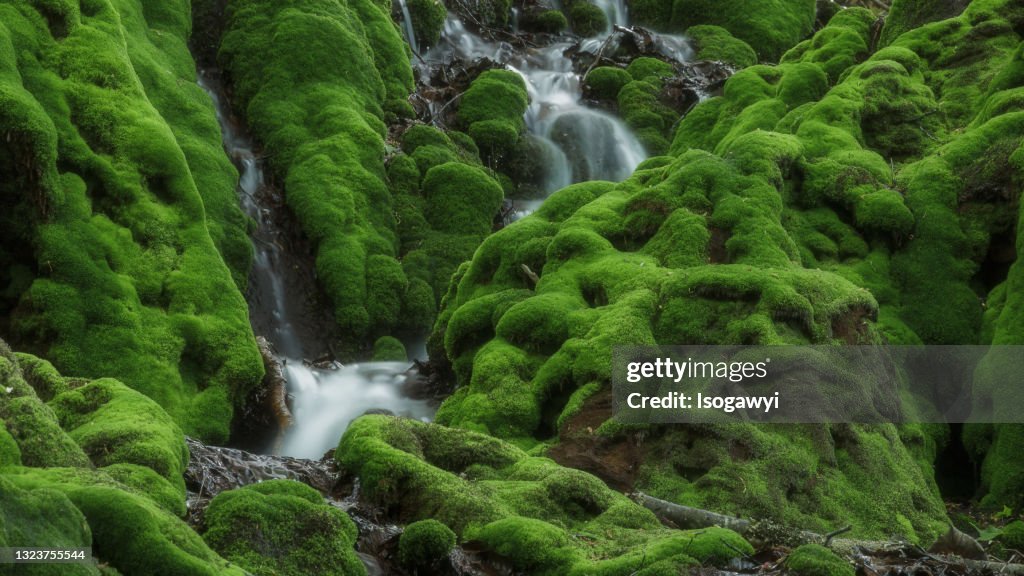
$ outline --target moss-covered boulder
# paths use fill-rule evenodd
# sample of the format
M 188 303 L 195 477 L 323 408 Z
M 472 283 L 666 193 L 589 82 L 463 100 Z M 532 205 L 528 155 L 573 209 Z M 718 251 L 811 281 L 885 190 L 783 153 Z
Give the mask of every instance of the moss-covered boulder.
M 684 29 L 699 25 L 715 25 L 726 29 L 734 36 L 745 42 L 764 60 L 776 60 L 787 50 L 812 32 L 816 11 L 816 2 L 812 0 L 775 0 L 753 3 L 739 1 L 725 2 L 710 0 L 674 0 L 671 4 L 671 25 Z M 663 14 L 663 8 L 656 13 Z
M 510 70 L 496 69 L 484 72 L 475 79 L 460 100 L 457 114 L 459 123 L 466 128 L 468 133 L 485 156 L 498 158 L 512 150 L 524 128 L 523 115 L 528 107 L 528 99 L 525 82 L 520 75 Z
M 442 523 L 431 519 L 425 519 L 406 526 L 399 540 L 399 561 L 408 568 L 425 570 L 437 565 L 449 556 L 456 543 L 456 534 Z
M 19 547 L 36 547 L 56 549 L 81 548 L 92 548 L 92 536 L 88 524 L 80 511 L 59 491 L 45 489 L 23 490 L 17 487 L 0 475 L 0 547 L 10 548 Z M 43 576 L 97 576 L 101 573 L 94 565 L 84 564 L 45 564 L 32 566 L 22 573 Z
M 620 90 L 634 78 L 625 69 L 611 66 L 601 66 L 593 69 L 584 79 L 584 91 L 588 97 L 598 100 L 615 102 Z
M 224 154 L 212 104 L 198 85 L 188 46 L 190 3 L 181 0 L 160 4 L 118 0 L 89 3 L 0 3 L 0 129 L 6 136 L 0 168 L 0 271 L 4 295 L 0 309 L 13 340 L 42 353 L 62 371 L 84 377 L 115 377 L 156 400 L 190 433 L 212 441 L 226 441 L 234 408 L 262 378 L 262 367 L 242 295 L 251 255 L 246 220 L 235 197 L 237 174 Z
M 569 9 L 569 21 L 572 27 L 572 31 L 578 35 L 584 37 L 591 37 L 606 31 L 609 26 L 606 14 L 597 6 L 585 0 L 578 0 L 572 3 Z
M 335 576 L 357 576 L 366 574 L 366 570 L 354 551 L 357 528 L 345 513 L 327 504 L 317 491 L 305 485 L 289 480 L 271 480 L 218 494 L 210 504 L 205 514 L 206 529 L 203 539 L 222 556 L 257 575 L 301 576 L 311 574 Z
M 1021 85 L 1020 12 L 1009 1 L 974 2 L 961 16 L 911 30 L 869 56 L 872 15 L 862 8 L 840 11 L 824 29 L 787 52 L 778 66 L 749 66 L 726 81 L 721 95 L 701 103 L 680 122 L 667 156 L 651 158 L 620 185 L 571 187 L 556 193 L 535 213 L 492 235 L 455 277 L 431 341 L 434 359 L 444 353 L 460 385 L 436 414 L 439 423 L 501 436 L 526 447 L 550 443 L 588 447 L 594 435 L 613 446 L 635 443 L 634 431 L 600 419 L 608 414 L 600 394 L 608 385 L 611 346 L 618 344 L 823 343 L 1016 343 L 1021 337 L 1019 262 L 1008 267 L 1006 279 L 978 277 L 989 248 L 1005 236 L 1019 241 L 1020 210 L 1013 191 L 1021 179 L 1021 115 L 1014 105 Z M 933 458 L 949 437 L 944 426 L 737 427 L 645 427 L 639 478 L 628 480 L 667 500 L 739 514 L 766 517 L 816 530 L 851 522 L 857 535 L 927 541 L 944 530 L 945 514 L 934 480 Z M 1018 426 L 974 427 L 970 448 L 980 463 L 988 503 L 1018 503 L 1023 474 L 1010 454 L 1021 446 Z M 572 427 L 574 416 L 583 412 L 587 426 Z M 979 372 L 977 389 L 994 384 Z M 524 263 L 537 277 L 523 274 Z
M 789 554 L 784 562 L 786 573 L 796 576 L 853 576 L 855 572 L 852 565 L 842 559 L 827 548 L 816 544 L 805 544 L 795 549 Z
M 685 33 L 690 40 L 697 59 L 721 61 L 735 68 L 743 68 L 757 63 L 757 55 L 750 45 L 730 34 L 728 30 L 719 26 L 709 25 L 696 25 L 687 29 Z
M 659 562 L 674 568 L 704 562 L 722 565 L 735 556 L 753 551 L 749 543 L 732 531 L 716 528 L 694 531 L 664 529 L 652 513 L 585 472 L 563 467 L 546 458 L 529 456 L 519 448 L 490 436 L 396 417 L 375 415 L 358 418 L 345 433 L 334 456 L 360 479 L 364 497 L 398 520 L 412 522 L 408 528 L 420 527 L 400 540 L 400 549 L 410 546 L 406 538 L 424 530 L 431 541 L 443 540 L 444 547 L 431 545 L 437 554 L 450 543 L 449 529 L 472 546 L 481 546 L 503 558 L 517 570 L 529 574 L 624 575 Z
M 408 0 L 407 5 L 412 21 L 412 25 L 416 40 L 419 45 L 414 48 L 418 50 L 425 49 L 435 46 L 440 39 L 447 13 L 445 4 L 439 0 Z

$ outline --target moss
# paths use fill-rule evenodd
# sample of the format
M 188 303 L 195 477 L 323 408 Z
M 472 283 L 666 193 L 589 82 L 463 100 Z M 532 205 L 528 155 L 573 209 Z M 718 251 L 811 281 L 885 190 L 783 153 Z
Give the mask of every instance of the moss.
M 123 574 L 186 575 L 242 575 L 242 570 L 231 566 L 208 548 L 199 536 L 182 521 L 147 498 L 118 483 L 102 472 L 63 468 L 31 469 L 5 469 L 4 479 L 22 490 L 55 491 L 64 495 L 84 517 L 91 531 L 93 555 Z
M 500 206 L 503 196 L 502 190 L 488 175 L 478 168 L 456 163 L 447 163 L 430 169 L 426 174 L 423 183 L 424 195 L 428 202 L 425 212 L 426 218 L 435 229 L 454 234 L 467 234 L 483 236 L 490 230 L 490 222 Z
M 157 400 L 191 433 L 212 440 L 226 440 L 233 408 L 262 379 L 262 368 L 241 293 L 250 257 L 245 220 L 235 199 L 235 173 L 223 152 L 211 103 L 194 81 L 195 71 L 186 46 L 188 3 L 178 2 L 166 10 L 144 9 L 138 2 L 120 1 L 105 5 L 93 15 L 47 20 L 47 8 L 5 5 L 0 44 L 5 55 L 3 130 L 20 134 L 16 154 L 33 175 L 28 182 L 4 177 L 7 186 L 23 186 L 29 193 L 15 203 L 30 228 L 19 237 L 31 243 L 40 275 L 19 284 L 18 305 L 10 333 L 68 373 L 87 377 L 114 376 Z
M 675 0 L 672 5 L 671 24 L 684 29 L 701 24 L 720 26 L 752 47 L 763 60 L 776 60 L 789 48 L 811 33 L 816 11 L 814 0 L 776 0 L 758 3 L 756 7 L 744 2 L 726 3 L 703 0 Z
M 407 4 L 412 21 L 413 30 L 418 44 L 417 49 L 422 50 L 435 46 L 439 42 L 447 14 L 444 3 L 437 0 L 410 0 Z
M 854 571 L 852 566 L 825 547 L 815 544 L 805 544 L 792 551 L 787 557 L 784 563 L 787 571 L 795 576 L 852 576 Z
M 521 76 L 509 70 L 493 69 L 483 73 L 475 79 L 460 100 L 457 114 L 458 122 L 467 129 L 469 135 L 486 157 L 498 158 L 510 151 L 517 142 L 524 127 L 523 115 L 526 110 L 528 103 L 525 83 Z
M 456 543 L 456 535 L 445 525 L 435 520 L 427 519 L 410 524 L 406 526 L 399 540 L 399 560 L 406 566 L 412 568 L 423 568 L 435 564 L 448 557 Z
M 188 453 L 181 430 L 155 402 L 114 380 L 102 379 L 78 385 L 54 397 L 50 404 L 62 426 L 90 457 L 96 466 L 107 466 L 113 464 L 133 464 L 147 467 L 164 478 L 175 487 L 183 505 L 184 491 L 183 473 L 188 461 Z
M 212 500 L 205 514 L 206 530 L 203 537 L 210 546 L 226 558 L 255 574 L 303 575 L 312 573 L 351 576 L 367 573 L 353 548 L 357 532 L 356 526 L 345 513 L 327 504 L 318 492 L 302 484 L 288 480 L 270 480 L 242 488 L 223 492 Z
M 545 10 L 536 17 L 531 24 L 533 28 L 540 32 L 556 34 L 561 32 L 568 28 L 569 24 L 565 15 L 559 10 Z
M 904 33 L 927 23 L 950 18 L 959 15 L 966 6 L 966 3 L 947 0 L 935 0 L 919 1 L 895 0 L 886 16 L 880 39 L 881 46 L 887 45 Z
M 378 339 L 374 344 L 373 361 L 392 361 L 403 362 L 407 360 L 407 356 L 405 348 L 401 341 L 393 337 L 385 336 Z
M 757 56 L 753 49 L 745 42 L 735 37 L 727 30 L 719 26 L 709 25 L 692 26 L 686 30 L 686 35 L 691 41 L 697 59 L 721 61 L 735 68 L 743 68 L 757 63 Z
M 5 460 L 17 457 L 17 461 L 27 466 L 72 466 L 85 467 L 90 465 L 88 457 L 76 443 L 61 428 L 55 412 L 40 400 L 35 391 L 24 379 L 17 359 L 4 342 L 0 341 L 0 417 L 4 425 Z M 9 445 L 13 440 L 14 446 Z
M 592 70 L 585 78 L 585 89 L 588 96 L 598 100 L 615 101 L 622 87 L 632 80 L 631 76 L 625 69 L 609 66 L 600 66 Z
M 569 535 L 562 529 L 542 521 L 526 518 L 508 518 L 486 525 L 475 536 L 488 547 L 518 570 L 534 574 L 565 574 L 573 563 L 579 560 L 578 554 L 569 547 Z
M 606 31 L 609 25 L 606 14 L 598 7 L 584 0 L 580 0 L 572 4 L 569 13 L 569 20 L 572 26 L 573 32 L 583 37 L 591 37 Z
M 92 536 L 88 524 L 80 511 L 60 492 L 48 489 L 22 490 L 0 475 L 0 547 L 92 548 Z M 37 575 L 57 575 L 80 576 L 101 574 L 93 564 L 71 564 L 53 565 L 33 565 L 19 573 Z
M 446 525 L 457 535 L 503 558 L 517 570 L 533 574 L 627 574 L 642 565 L 687 553 L 713 564 L 723 564 L 738 551 L 750 551 L 749 544 L 733 532 L 719 529 L 685 532 L 661 528 L 654 515 L 587 473 L 562 467 L 547 458 L 532 457 L 508 443 L 481 434 L 387 416 L 363 416 L 351 425 L 340 442 L 335 456 L 359 478 L 366 497 L 404 522 L 430 518 L 431 532 L 447 533 L 435 523 Z M 678 565 L 697 562 L 678 558 Z M 403 548 L 407 532 L 399 544 Z
M 650 76 L 659 79 L 675 76 L 675 70 L 673 65 L 665 61 L 650 57 L 639 57 L 631 61 L 626 70 L 634 80 L 641 81 L 649 81 Z M 660 88 L 660 84 L 656 83 L 654 84 Z

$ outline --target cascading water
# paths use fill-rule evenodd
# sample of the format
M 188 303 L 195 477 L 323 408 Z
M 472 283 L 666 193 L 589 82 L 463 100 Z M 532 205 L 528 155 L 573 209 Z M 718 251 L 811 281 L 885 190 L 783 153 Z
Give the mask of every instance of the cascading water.
M 408 8 L 407 0 L 398 0 L 403 18 L 402 26 L 407 42 L 414 52 L 417 50 L 417 43 L 413 26 L 411 14 Z
M 541 187 L 544 196 L 573 183 L 592 180 L 620 181 L 630 176 L 638 164 L 646 158 L 646 151 L 624 122 L 612 115 L 589 107 L 582 100 L 581 78 L 566 53 L 577 44 L 564 41 L 533 49 L 517 49 L 507 42 L 490 42 L 469 31 L 453 12 L 449 12 L 440 44 L 422 56 L 426 64 L 443 64 L 457 58 L 467 61 L 488 58 L 503 64 L 523 77 L 530 97 L 530 104 L 524 118 L 528 131 L 537 139 L 542 156 L 537 162 L 544 171 Z M 613 26 L 628 26 L 627 8 L 624 0 L 596 0 L 595 4 L 606 14 L 609 24 L 605 34 L 579 41 L 580 51 L 597 54 L 606 41 L 612 42 Z M 682 63 L 691 58 L 691 50 L 685 39 L 679 36 L 657 35 L 655 41 L 657 50 L 666 57 Z M 541 201 L 519 203 L 519 214 L 531 212 Z
M 273 206 L 265 205 L 267 201 L 262 160 L 254 153 L 252 141 L 234 125 L 216 78 L 200 72 L 199 83 L 214 102 L 225 148 L 240 171 L 239 187 L 241 204 L 246 214 L 259 224 L 253 236 L 255 253 L 247 295 L 254 318 L 254 329 L 271 343 L 283 367 L 292 401 L 293 427 L 287 431 L 279 448 L 282 455 L 316 459 L 335 446 L 350 422 L 369 410 L 380 410 L 428 420 L 433 414 L 433 407 L 426 401 L 409 399 L 402 393 L 411 363 L 395 362 L 371 362 L 342 366 L 332 363 L 327 367 L 315 367 L 304 361 L 320 346 L 298 328 L 302 315 L 288 291 L 287 264 L 283 235 L 273 217 Z M 256 317 L 265 318 L 258 327 Z

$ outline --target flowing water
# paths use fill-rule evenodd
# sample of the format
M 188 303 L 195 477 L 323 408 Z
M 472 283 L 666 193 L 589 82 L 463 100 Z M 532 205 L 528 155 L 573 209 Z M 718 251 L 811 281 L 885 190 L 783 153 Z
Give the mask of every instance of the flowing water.
M 294 423 L 279 446 L 282 455 L 316 459 L 334 446 L 350 422 L 367 411 L 379 410 L 426 420 L 433 416 L 433 408 L 428 402 L 408 398 L 403 392 L 410 363 L 372 362 L 343 366 L 315 367 L 305 360 L 323 348 L 314 335 L 300 329 L 304 312 L 296 309 L 282 233 L 273 216 L 280 207 L 268 198 L 263 164 L 248 136 L 234 123 L 217 78 L 201 73 L 199 82 L 214 101 L 226 150 L 240 171 L 239 195 L 244 212 L 259 224 L 254 236 L 254 259 L 248 294 L 255 330 L 269 340 L 285 370 Z M 647 157 L 642 145 L 619 118 L 588 106 L 582 101 L 581 80 L 566 52 L 577 43 L 562 41 L 534 49 L 518 49 L 507 43 L 488 41 L 469 31 L 451 11 L 440 44 L 423 56 L 426 63 L 446 62 L 456 57 L 469 61 L 484 58 L 494 59 L 523 76 L 531 100 L 524 119 L 529 132 L 538 140 L 544 158 L 539 159 L 546 172 L 542 188 L 545 195 L 575 182 L 594 180 L 622 181 Z M 629 24 L 624 0 L 597 0 L 596 4 L 608 15 L 609 27 L 606 34 L 580 42 L 581 49 L 595 54 L 615 27 Z M 663 54 L 681 61 L 690 56 L 684 40 L 668 36 L 656 39 Z M 399 0 L 405 35 L 411 46 L 416 46 L 411 17 L 405 0 Z
M 265 185 L 263 161 L 255 154 L 252 141 L 233 121 L 217 79 L 200 71 L 199 83 L 214 102 L 225 148 L 240 171 L 239 189 L 240 201 L 245 213 L 259 224 L 253 235 L 254 257 L 247 295 L 256 332 L 268 339 L 285 370 L 294 424 L 286 433 L 279 451 L 286 456 L 317 459 L 335 446 L 350 422 L 369 410 L 379 410 L 421 419 L 431 418 L 434 410 L 428 402 L 406 398 L 403 389 L 411 364 L 399 362 L 371 362 L 342 366 L 334 363 L 326 367 L 316 367 L 305 361 L 323 347 L 314 337 L 299 329 L 304 311 L 296 309 L 295 299 L 289 292 L 291 271 L 285 252 L 283 234 L 273 217 L 273 211 L 279 208 L 272 203 Z M 256 326 L 256 317 L 266 318 L 262 325 Z
M 567 54 L 577 42 L 560 41 L 538 48 L 517 48 L 506 42 L 488 41 L 470 31 L 453 12 L 449 12 L 440 44 L 423 55 L 423 77 L 431 64 L 445 64 L 457 58 L 470 62 L 484 57 L 499 62 L 523 77 L 531 101 L 524 118 L 529 133 L 537 139 L 542 156 L 537 161 L 544 171 L 541 187 L 544 196 L 573 183 L 594 180 L 622 181 L 648 156 L 642 145 L 624 122 L 615 116 L 588 106 L 582 99 L 581 77 Z M 595 4 L 607 15 L 608 27 L 603 34 L 579 42 L 580 51 L 597 55 L 607 40 L 612 46 L 620 39 L 612 36 L 615 26 L 629 26 L 625 0 L 596 0 Z M 682 36 L 656 35 L 654 39 L 657 50 L 666 57 L 681 62 L 689 60 L 693 53 Z M 519 214 L 531 213 L 542 200 L 518 203 Z

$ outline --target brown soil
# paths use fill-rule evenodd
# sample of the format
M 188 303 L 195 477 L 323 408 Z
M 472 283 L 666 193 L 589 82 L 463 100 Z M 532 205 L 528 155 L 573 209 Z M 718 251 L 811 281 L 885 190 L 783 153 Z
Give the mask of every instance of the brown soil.
M 632 491 L 643 455 L 642 451 L 631 437 L 606 438 L 595 433 L 599 426 L 612 416 L 612 392 L 610 387 L 606 387 L 586 401 L 578 413 L 569 419 L 560 429 L 560 443 L 549 450 L 546 455 L 562 465 L 586 471 L 601 479 L 614 489 L 626 492 Z

